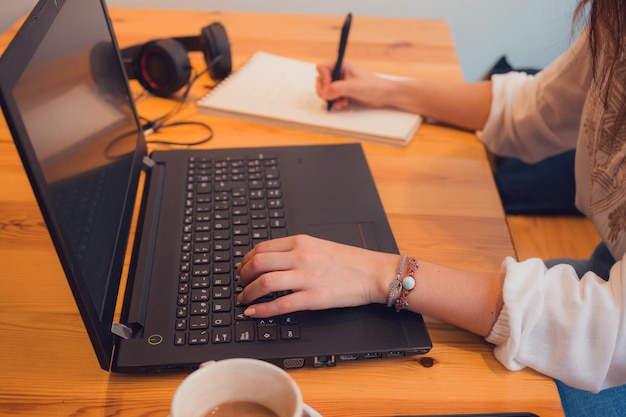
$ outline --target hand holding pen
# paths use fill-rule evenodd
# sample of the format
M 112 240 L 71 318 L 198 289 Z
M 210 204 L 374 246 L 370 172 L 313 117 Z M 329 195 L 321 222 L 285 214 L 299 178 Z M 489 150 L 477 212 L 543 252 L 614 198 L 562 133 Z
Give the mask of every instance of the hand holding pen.
M 318 76 L 316 82 L 316 91 L 318 96 L 328 102 L 327 108 L 335 110 L 345 109 L 350 103 L 355 103 L 361 106 L 377 108 L 391 105 L 389 100 L 393 90 L 393 81 L 380 77 L 349 60 L 344 58 L 351 21 L 351 17 L 349 13 L 343 26 L 337 61 L 321 63 L 317 65 Z
M 344 22 L 341 32 L 341 36 L 339 45 L 337 61 L 336 61 L 332 76 L 332 81 L 338 81 L 341 77 L 342 66 L 349 33 L 351 25 L 352 16 L 349 12 Z M 333 105 L 333 100 L 329 100 L 327 106 L 327 110 L 331 109 Z

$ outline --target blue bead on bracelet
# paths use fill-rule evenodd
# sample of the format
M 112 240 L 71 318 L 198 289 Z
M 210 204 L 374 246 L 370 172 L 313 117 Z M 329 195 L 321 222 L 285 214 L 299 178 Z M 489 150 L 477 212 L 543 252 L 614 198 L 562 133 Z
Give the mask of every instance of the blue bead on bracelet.
M 404 290 L 411 291 L 415 286 L 415 281 L 414 277 L 410 276 L 405 276 L 402 281 L 402 286 Z
M 414 257 L 410 257 L 407 262 L 406 269 L 404 276 L 401 281 L 402 288 L 399 296 L 395 303 L 395 308 L 398 312 L 408 306 L 408 298 L 409 292 L 413 290 L 416 284 L 415 275 L 419 265 Z

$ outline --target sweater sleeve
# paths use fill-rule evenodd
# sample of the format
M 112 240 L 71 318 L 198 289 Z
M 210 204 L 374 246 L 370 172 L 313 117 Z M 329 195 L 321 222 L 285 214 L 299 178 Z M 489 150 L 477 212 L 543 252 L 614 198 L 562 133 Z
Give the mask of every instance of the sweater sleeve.
M 591 78 L 586 37 L 581 35 L 567 52 L 563 54 L 547 67 L 536 75 L 514 72 L 492 76 L 492 98 L 490 114 L 483 130 L 476 133 L 490 151 L 498 155 L 520 158 L 526 162 L 532 163 L 571 149 L 575 148 L 580 125 L 581 115 Z
M 589 272 L 579 280 L 572 266 L 563 264 L 547 269 L 541 259 L 531 259 L 518 263 L 512 258 L 508 258 L 502 263 L 506 275 L 503 294 L 504 306 L 490 334 L 485 340 L 495 344 L 495 357 L 511 371 L 529 367 L 574 387 L 594 392 L 611 387 L 626 384 L 626 289 L 623 282 L 626 272 L 626 264 L 622 258 L 612 267 L 608 282 Z

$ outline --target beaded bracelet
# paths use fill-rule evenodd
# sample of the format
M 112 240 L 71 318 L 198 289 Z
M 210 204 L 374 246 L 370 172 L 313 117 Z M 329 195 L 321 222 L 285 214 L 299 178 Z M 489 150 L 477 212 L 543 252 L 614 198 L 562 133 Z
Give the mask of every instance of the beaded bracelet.
M 391 307 L 399 296 L 402 289 L 402 284 L 400 279 L 404 270 L 407 259 L 407 255 L 403 255 L 400 262 L 396 275 L 394 279 L 390 284 L 388 288 L 389 288 L 389 293 L 387 301 L 387 307 Z
M 416 272 L 419 267 L 419 264 L 415 258 L 412 257 L 408 259 L 408 263 L 406 267 L 406 273 L 401 282 L 401 293 L 399 297 L 395 303 L 395 308 L 397 312 L 407 307 L 408 303 L 407 299 L 410 292 L 414 288 L 416 283 L 415 278 Z

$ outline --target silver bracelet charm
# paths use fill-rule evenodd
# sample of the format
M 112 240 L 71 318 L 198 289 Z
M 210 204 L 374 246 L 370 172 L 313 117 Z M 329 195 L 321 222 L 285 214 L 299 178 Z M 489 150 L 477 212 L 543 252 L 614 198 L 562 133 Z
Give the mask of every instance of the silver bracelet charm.
M 391 307 L 399 297 L 402 289 L 402 284 L 401 279 L 403 271 L 404 273 L 405 266 L 407 259 L 407 255 L 403 255 L 400 262 L 397 273 L 394 279 L 390 284 L 388 288 L 389 288 L 389 293 L 387 301 L 387 307 Z

